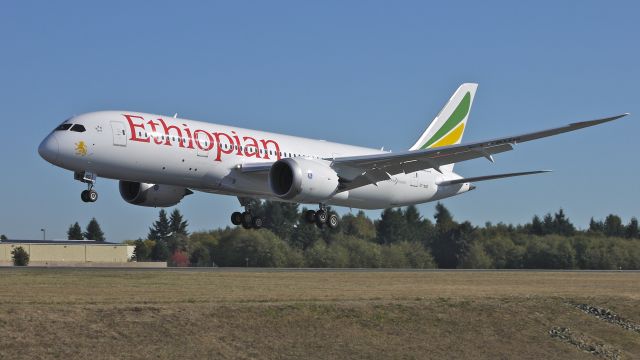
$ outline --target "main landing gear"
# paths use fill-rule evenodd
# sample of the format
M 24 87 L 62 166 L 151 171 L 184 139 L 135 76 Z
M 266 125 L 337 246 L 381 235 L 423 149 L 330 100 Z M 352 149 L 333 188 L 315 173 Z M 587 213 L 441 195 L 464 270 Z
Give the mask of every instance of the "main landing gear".
M 315 223 L 320 229 L 325 225 L 334 230 L 338 225 L 339 220 L 336 214 L 329 214 L 324 204 L 320 204 L 320 207 L 318 211 L 311 210 L 307 210 L 304 215 L 305 219 L 308 223 Z
M 76 172 L 73 177 L 77 180 L 87 184 L 87 190 L 81 191 L 81 200 L 86 203 L 87 201 L 92 203 L 97 201 L 98 197 L 98 193 L 93 188 L 96 181 L 96 175 L 92 173 L 88 172 Z
M 262 228 L 264 221 L 261 217 L 257 216 L 253 216 L 249 208 L 249 199 L 243 198 L 238 198 L 242 207 L 246 208 L 244 212 L 236 212 L 232 213 L 231 218 L 231 222 L 235 225 L 242 225 L 246 229 L 258 229 Z

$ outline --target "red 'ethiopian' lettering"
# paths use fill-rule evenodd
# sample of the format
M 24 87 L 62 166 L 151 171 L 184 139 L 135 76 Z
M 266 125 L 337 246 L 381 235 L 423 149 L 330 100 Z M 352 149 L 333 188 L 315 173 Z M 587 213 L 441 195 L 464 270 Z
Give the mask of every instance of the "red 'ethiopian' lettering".
M 246 136 L 242 138 L 245 141 L 244 156 L 249 157 L 253 157 L 260 158 L 258 147 L 258 143 L 257 140 L 251 137 L 247 136 Z M 250 140 L 251 142 L 248 141 Z
M 214 144 L 213 143 L 213 139 L 211 135 L 207 132 L 199 129 L 194 131 L 193 136 L 194 134 L 194 139 L 198 148 L 204 151 L 208 151 L 212 149 Z M 199 134 L 203 134 L 205 138 L 204 140 Z M 207 145 L 202 145 L 205 144 Z
M 158 120 L 162 126 L 164 131 L 165 136 L 166 134 L 166 139 L 164 143 L 166 145 L 171 146 L 170 133 L 172 130 L 176 133 L 173 135 L 177 136 L 178 140 L 178 144 L 180 147 L 184 147 L 183 143 L 181 140 L 182 136 L 182 132 L 181 129 L 174 125 L 170 125 L 168 126 L 162 118 L 159 118 Z
M 216 133 L 213 133 L 214 136 L 218 145 L 217 148 L 217 155 L 215 159 L 215 161 L 221 161 L 221 156 L 223 153 L 226 154 L 230 154 L 234 151 L 233 144 L 233 139 L 228 134 L 224 133 L 218 133 L 220 132 Z M 223 149 L 222 143 L 220 140 L 220 136 L 226 137 L 227 140 L 230 146 L 228 149 Z
M 222 155 L 230 155 L 236 151 L 236 155 L 240 156 L 270 159 L 270 154 L 279 160 L 281 156 L 279 145 L 276 141 L 269 139 L 262 139 L 258 140 L 249 136 L 242 137 L 232 130 L 230 135 L 223 132 L 211 132 L 201 129 L 191 130 L 188 124 L 181 123 L 182 128 L 158 117 L 157 122 L 153 120 L 147 120 L 142 116 L 127 114 L 121 114 L 126 118 L 130 128 L 131 136 L 130 140 L 133 141 L 160 145 L 173 146 L 177 137 L 177 145 L 182 148 L 194 149 L 194 143 L 201 151 L 208 151 L 217 146 L 215 161 L 222 161 Z M 147 125 L 151 129 L 147 137 Z
M 131 136 L 130 140 L 132 141 L 136 141 L 149 143 L 150 142 L 149 138 L 142 138 L 137 136 L 136 128 L 140 128 L 144 131 L 146 132 L 146 130 L 144 126 L 144 123 L 138 124 L 134 124 L 133 118 L 141 119 L 144 122 L 144 118 L 140 116 L 131 115 L 127 114 L 123 114 L 123 115 L 127 120 L 129 124 L 130 128 Z
M 262 146 L 263 144 L 264 152 L 265 154 L 264 159 L 269 159 L 269 149 L 268 144 L 273 144 L 275 148 L 275 155 L 278 160 L 280 160 L 280 151 L 278 143 L 273 140 L 261 140 Z

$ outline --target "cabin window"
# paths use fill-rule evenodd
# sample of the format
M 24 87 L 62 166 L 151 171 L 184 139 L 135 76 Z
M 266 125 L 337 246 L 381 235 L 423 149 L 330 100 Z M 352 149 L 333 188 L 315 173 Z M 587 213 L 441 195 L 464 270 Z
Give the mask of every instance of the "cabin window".
M 76 132 L 85 132 L 86 130 L 84 126 L 79 124 L 76 124 L 72 126 L 70 130 Z

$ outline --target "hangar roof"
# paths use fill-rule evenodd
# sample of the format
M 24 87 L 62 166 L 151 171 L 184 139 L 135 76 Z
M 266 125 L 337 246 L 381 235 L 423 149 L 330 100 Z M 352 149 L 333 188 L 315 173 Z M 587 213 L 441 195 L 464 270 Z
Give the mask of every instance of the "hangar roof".
M 127 245 L 120 243 L 115 243 L 103 241 L 87 240 L 18 240 L 11 239 L 7 240 L 1 240 L 0 243 L 7 244 L 50 244 L 79 245 Z

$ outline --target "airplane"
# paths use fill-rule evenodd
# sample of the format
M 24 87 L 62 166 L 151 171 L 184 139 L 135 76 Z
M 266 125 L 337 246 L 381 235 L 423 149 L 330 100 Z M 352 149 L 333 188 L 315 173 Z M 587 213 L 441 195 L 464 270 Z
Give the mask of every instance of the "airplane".
M 95 202 L 99 196 L 94 187 L 97 177 L 119 180 L 119 191 L 125 201 L 139 206 L 162 207 L 174 206 L 193 191 L 236 196 L 244 210 L 232 212 L 231 223 L 250 229 L 263 227 L 264 219 L 252 215 L 249 205 L 251 199 L 264 199 L 305 204 L 318 204 L 318 210 L 307 210 L 304 215 L 307 222 L 334 228 L 338 226 L 338 217 L 326 210 L 329 205 L 363 209 L 380 209 L 429 202 L 462 194 L 475 189 L 475 182 L 549 172 L 541 170 L 470 177 L 463 177 L 452 171 L 456 163 L 484 157 L 493 163 L 496 154 L 512 150 L 517 144 L 605 123 L 624 117 L 628 113 L 535 132 L 467 143 L 462 140 L 478 85 L 474 83 L 463 83 L 456 91 L 414 144 L 406 151 L 395 152 L 184 119 L 130 111 L 98 111 L 71 117 L 57 127 L 43 140 L 38 149 L 40 156 L 51 164 L 74 172 L 74 179 L 87 184 L 87 189 L 80 194 L 83 202 Z

